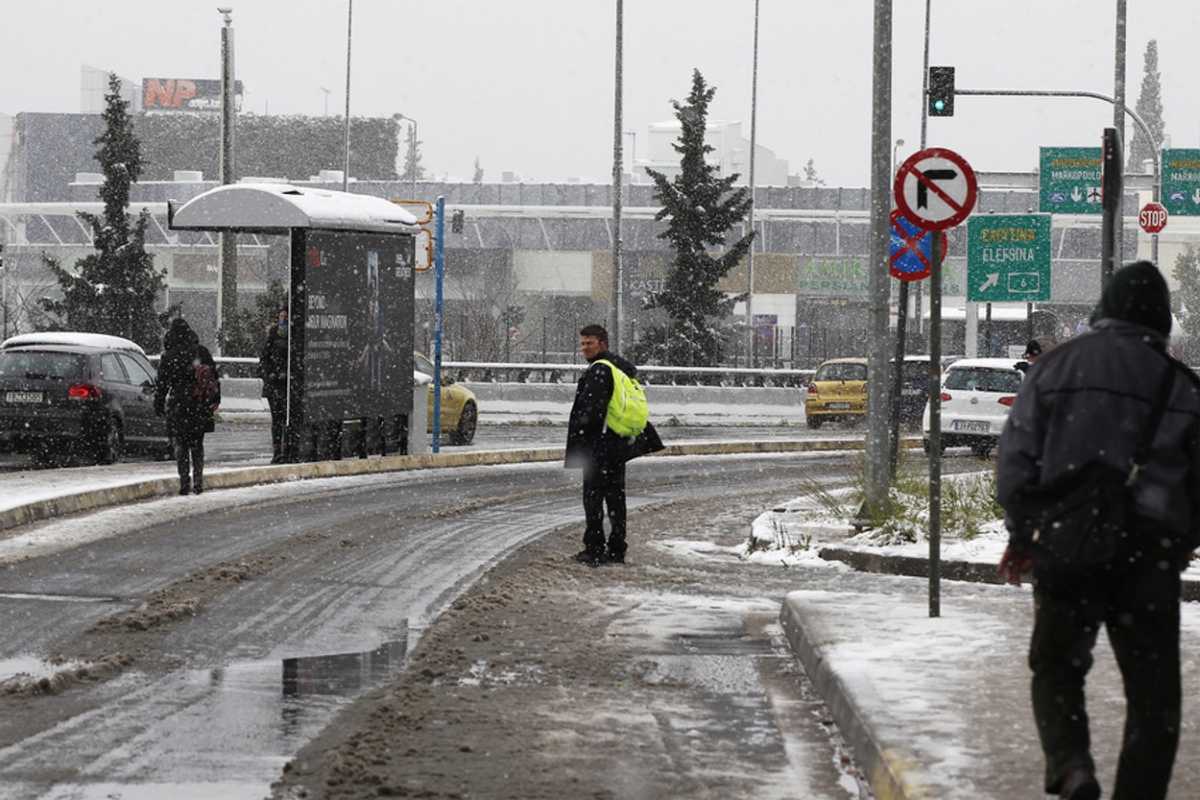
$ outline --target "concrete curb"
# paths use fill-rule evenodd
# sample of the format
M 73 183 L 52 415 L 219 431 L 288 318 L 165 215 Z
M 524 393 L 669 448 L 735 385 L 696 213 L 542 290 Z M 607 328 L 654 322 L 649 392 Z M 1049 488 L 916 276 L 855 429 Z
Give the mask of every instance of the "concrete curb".
M 843 738 L 852 749 L 856 761 L 863 771 L 877 800 L 924 800 L 928 795 L 905 779 L 905 764 L 916 763 L 911 754 L 883 747 L 870 721 L 836 672 L 828 666 L 819 632 L 805 625 L 805 616 L 797 600 L 788 597 L 781 608 L 780 622 L 791 649 L 803 666 L 808 677 L 829 709 Z
M 256 466 L 209 473 L 205 478 L 206 490 L 226 489 L 302 480 L 426 469 L 555 461 L 563 458 L 563 448 L 531 448 L 525 449 L 428 454 Z M 73 493 L 25 504 L 0 511 L 0 531 L 42 520 L 176 494 L 178 490 L 178 480 L 172 477 L 143 480 L 116 486 Z M 701 443 L 669 445 L 655 457 L 751 453 L 820 452 L 843 450 L 862 450 L 862 440 L 780 440 Z M 921 446 L 919 440 L 909 439 L 901 443 L 908 448 Z
M 859 571 L 883 574 L 924 578 L 928 578 L 928 559 L 920 557 L 893 555 L 883 555 L 834 547 L 826 547 L 819 550 L 819 557 L 825 560 L 842 562 Z M 997 584 L 1004 583 L 996 573 L 996 564 L 948 560 L 942 560 L 941 565 L 941 575 L 942 579 L 970 582 Z M 1181 593 L 1183 601 L 1200 601 L 1200 581 L 1185 579 L 1181 581 Z

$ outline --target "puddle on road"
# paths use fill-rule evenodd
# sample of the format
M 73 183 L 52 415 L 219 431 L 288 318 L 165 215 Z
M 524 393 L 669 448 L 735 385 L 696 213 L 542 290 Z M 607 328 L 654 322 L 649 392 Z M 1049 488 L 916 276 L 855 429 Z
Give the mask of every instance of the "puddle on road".
M 18 745 L 3 751 L 10 768 L 23 768 L 27 775 L 58 760 L 77 765 L 79 752 L 93 753 L 95 768 L 82 764 L 76 780 L 42 787 L 39 795 L 48 800 L 140 800 L 144 798 L 211 798 L 261 800 L 290 757 L 328 725 L 336 713 L 364 692 L 379 685 L 401 671 L 407 662 L 409 632 L 404 637 L 365 651 L 269 660 L 234 662 L 217 668 L 176 672 L 155 678 L 129 671 L 122 679 L 131 687 L 109 705 L 103 728 L 67 724 L 42 734 L 38 747 Z M 35 668 L 38 658 L 0 660 L 0 668 Z
M 11 679 L 19 677 L 28 677 L 32 679 L 48 678 L 61 671 L 87 666 L 86 662 L 61 660 L 52 661 L 32 655 L 23 655 L 10 658 L 0 659 L 0 685 Z

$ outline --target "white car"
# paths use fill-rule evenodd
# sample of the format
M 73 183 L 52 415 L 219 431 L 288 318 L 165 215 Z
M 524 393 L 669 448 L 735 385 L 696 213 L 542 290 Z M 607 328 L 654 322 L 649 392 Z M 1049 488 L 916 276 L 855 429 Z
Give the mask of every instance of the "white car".
M 953 361 L 943 374 L 941 393 L 941 447 L 969 446 L 977 455 L 987 455 L 996 445 L 1025 373 L 1016 366 L 1017 360 L 1001 358 L 967 358 Z M 929 453 L 930 410 L 927 403 L 922 420 L 925 452 Z

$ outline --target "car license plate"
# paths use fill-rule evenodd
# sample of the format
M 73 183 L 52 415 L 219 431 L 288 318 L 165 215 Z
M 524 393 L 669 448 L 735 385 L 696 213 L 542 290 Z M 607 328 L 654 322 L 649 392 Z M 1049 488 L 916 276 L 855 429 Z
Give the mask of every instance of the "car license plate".
M 990 433 L 990 423 L 983 421 L 955 420 L 954 425 L 954 431 L 973 433 Z
M 831 410 L 848 410 L 850 407 L 850 403 L 846 402 L 832 402 L 826 404 L 826 407 Z
M 43 403 L 43 393 L 38 391 L 9 391 L 5 393 L 5 399 L 6 403 L 18 404 Z
M 906 388 L 902 390 L 902 395 L 907 396 L 917 396 L 921 394 L 923 390 L 916 388 Z

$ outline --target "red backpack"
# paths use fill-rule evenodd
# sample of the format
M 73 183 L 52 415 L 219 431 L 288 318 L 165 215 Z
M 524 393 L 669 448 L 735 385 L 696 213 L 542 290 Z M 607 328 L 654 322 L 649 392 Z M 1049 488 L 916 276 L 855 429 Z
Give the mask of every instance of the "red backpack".
M 219 382 L 215 369 L 197 358 L 192 361 L 193 378 L 192 398 L 196 404 L 204 408 L 214 408 L 219 404 L 220 392 Z

